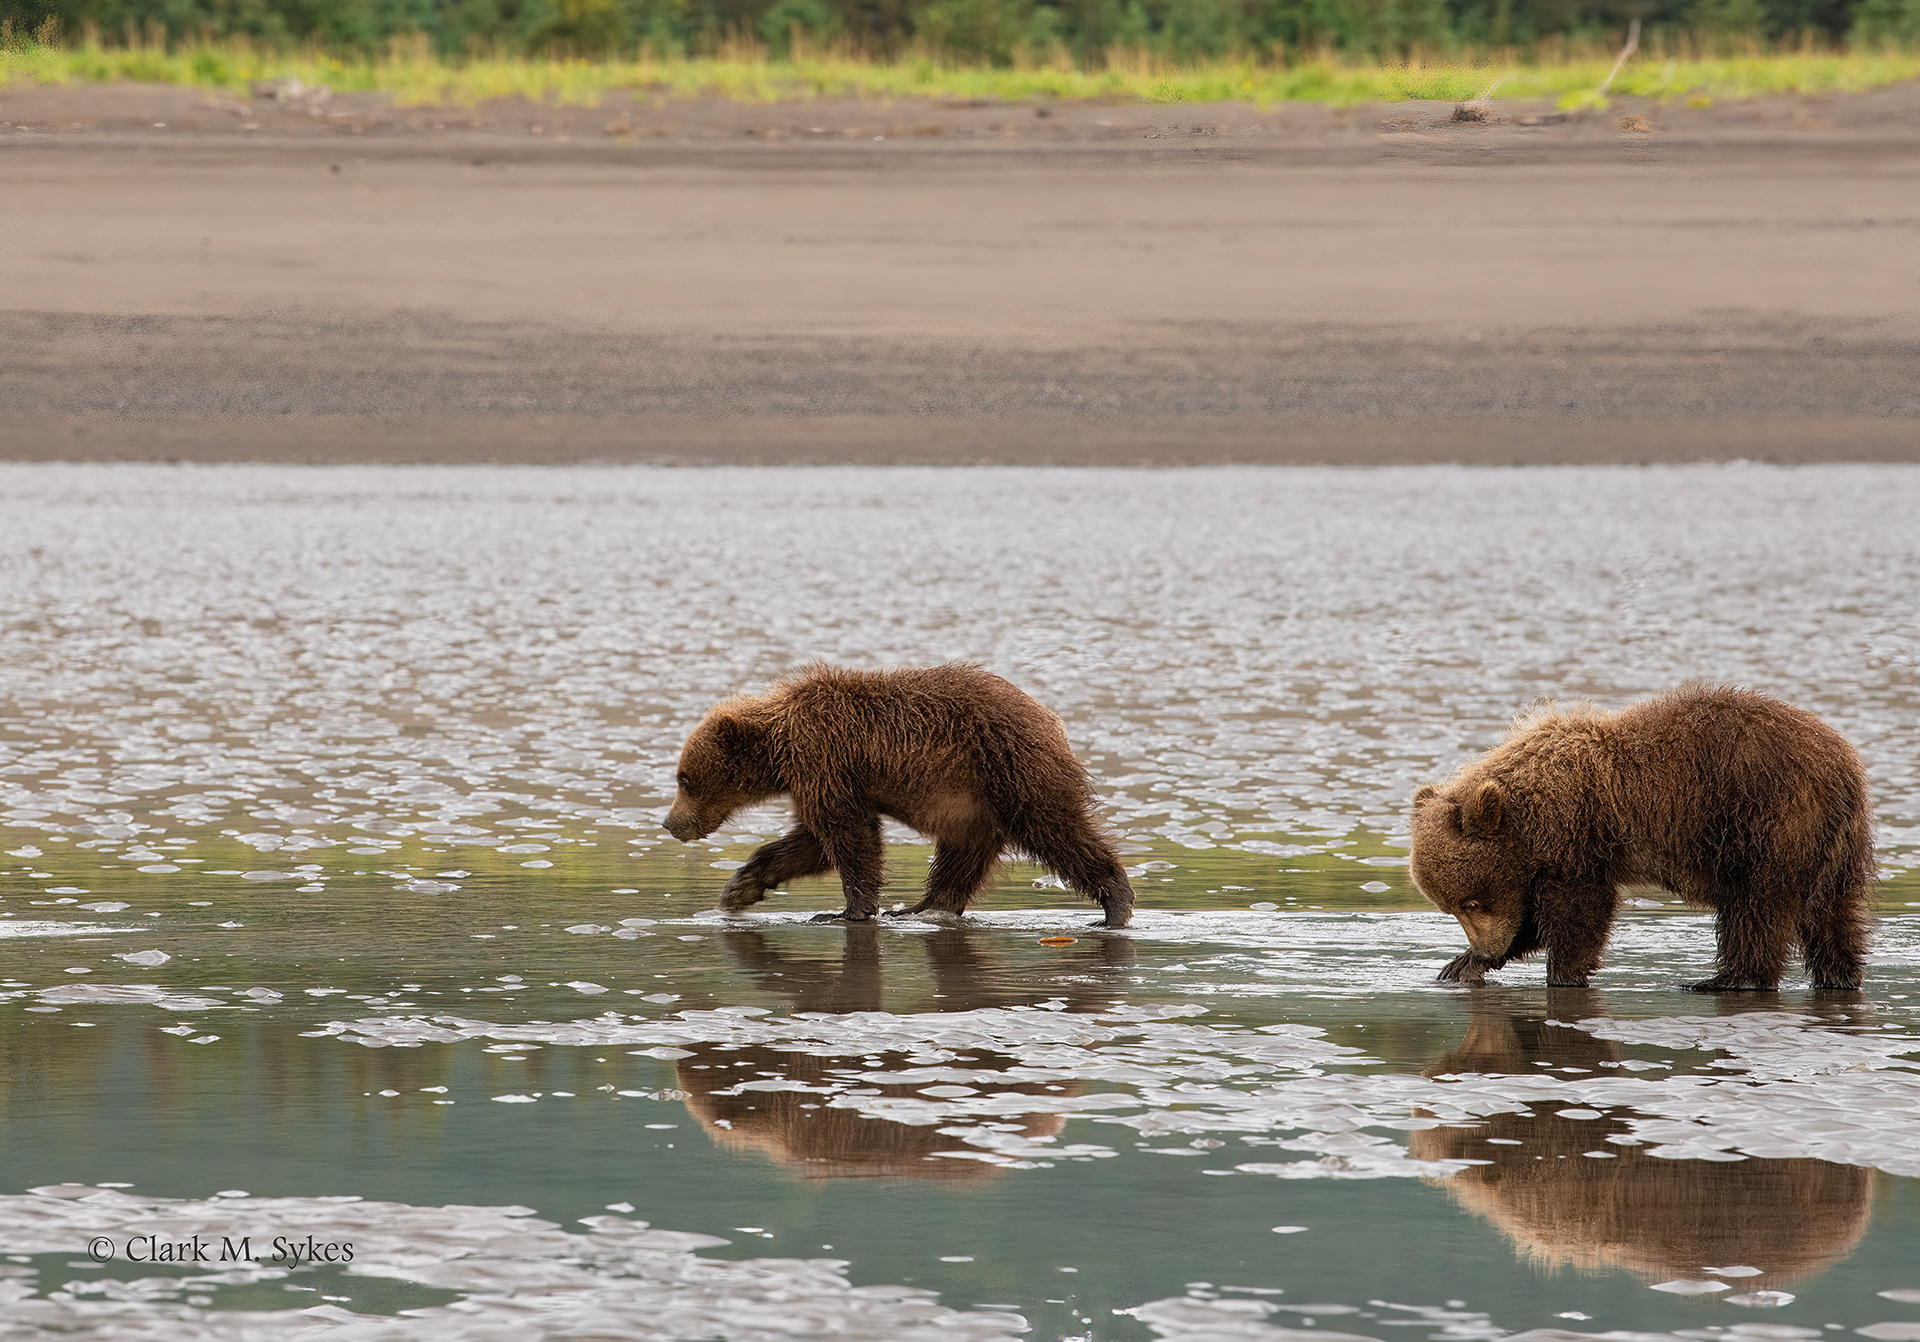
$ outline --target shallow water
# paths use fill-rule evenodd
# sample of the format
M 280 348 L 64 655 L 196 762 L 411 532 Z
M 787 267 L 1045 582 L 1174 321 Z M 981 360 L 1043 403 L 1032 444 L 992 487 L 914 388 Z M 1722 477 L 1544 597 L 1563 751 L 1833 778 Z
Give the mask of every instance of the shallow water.
M 88 469 L 0 470 L 0 1049 L 0 1318 L 17 1334 L 702 1337 L 1494 1338 L 1525 1330 L 1920 1340 L 1920 526 L 1920 472 L 1893 470 L 1202 472 Z M 1867 990 L 1701 1000 L 1674 989 L 1711 959 L 1711 923 L 1649 894 L 1626 916 L 1592 992 L 1547 991 L 1537 965 L 1473 994 L 1432 984 L 1460 934 L 1407 888 L 1400 810 L 1409 791 L 1495 741 L 1508 716 L 1544 693 L 1619 703 L 1691 676 L 1751 683 L 1817 709 L 1859 743 L 1873 770 L 1887 880 Z M 693 847 L 658 831 L 678 742 L 709 701 L 815 655 L 859 663 L 981 659 L 1060 710 L 1126 840 L 1144 912 L 1116 935 L 1014 866 L 968 926 L 807 927 L 836 889 L 812 882 L 732 925 L 707 908 L 727 872 L 781 817 L 768 809 Z M 890 897 L 905 897 L 928 849 L 896 834 Z M 212 1263 L 128 1263 L 127 1256 L 199 1237 Z M 243 1235 L 259 1262 L 217 1261 Z

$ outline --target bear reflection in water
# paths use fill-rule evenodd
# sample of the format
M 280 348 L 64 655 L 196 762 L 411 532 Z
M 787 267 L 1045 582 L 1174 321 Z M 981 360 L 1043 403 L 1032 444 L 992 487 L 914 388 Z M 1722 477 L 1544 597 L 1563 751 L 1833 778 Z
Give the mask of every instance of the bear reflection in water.
M 1588 1272 L 1622 1268 L 1656 1282 L 1673 1278 L 1712 1279 L 1711 1267 L 1749 1266 L 1762 1275 L 1727 1278 L 1734 1293 L 1768 1289 L 1824 1271 L 1848 1254 L 1868 1228 L 1872 1170 L 1810 1159 L 1668 1160 L 1606 1139 L 1629 1130 L 1619 1119 L 1563 1117 L 1553 1109 L 1493 1115 L 1475 1128 L 1439 1128 L 1410 1134 L 1410 1154 L 1422 1160 L 1465 1158 L 1485 1161 L 1439 1182 L 1460 1205 L 1487 1218 L 1512 1239 L 1525 1258 L 1552 1271 L 1565 1266 Z M 1555 1022 L 1607 1015 L 1600 995 L 1584 989 L 1551 990 L 1543 1011 L 1501 991 L 1476 995 L 1470 1026 L 1461 1045 L 1424 1070 L 1430 1078 L 1458 1074 L 1535 1074 L 1563 1068 L 1606 1076 L 1622 1061 L 1618 1044 Z
M 937 1153 L 969 1150 L 962 1140 L 939 1131 L 950 1123 L 909 1124 L 839 1108 L 821 1090 L 858 1088 L 867 1096 L 913 1097 L 928 1081 L 892 1085 L 868 1076 L 929 1065 L 896 1051 L 823 1056 L 761 1046 L 730 1047 L 708 1044 L 686 1046 L 692 1055 L 676 1063 L 677 1085 L 689 1094 L 685 1105 L 719 1145 L 764 1154 L 804 1179 L 896 1177 L 960 1182 L 994 1176 L 1000 1169 L 989 1162 Z M 731 928 L 719 934 L 727 957 L 760 985 L 784 995 L 793 1013 L 953 1012 L 1064 1001 L 1073 1012 L 1100 1012 L 1122 999 L 1124 970 L 1133 963 L 1133 942 L 1128 938 L 1091 937 L 1036 964 L 1014 964 L 968 928 L 949 927 L 924 935 L 883 934 L 871 924 L 852 924 L 837 958 L 791 954 L 773 946 L 758 930 Z M 973 1046 L 936 1065 L 946 1071 L 982 1071 L 982 1092 L 1033 1096 L 1033 1111 L 994 1119 L 1028 1140 L 1056 1136 L 1065 1123 L 1048 1102 L 1081 1089 L 1071 1081 L 1007 1081 L 993 1074 L 1021 1067 L 1018 1058 Z M 928 990 L 884 1006 L 883 958 L 925 956 Z M 809 1090 L 733 1090 L 742 1083 L 773 1078 L 805 1085 Z M 895 964 L 901 980 L 916 966 Z

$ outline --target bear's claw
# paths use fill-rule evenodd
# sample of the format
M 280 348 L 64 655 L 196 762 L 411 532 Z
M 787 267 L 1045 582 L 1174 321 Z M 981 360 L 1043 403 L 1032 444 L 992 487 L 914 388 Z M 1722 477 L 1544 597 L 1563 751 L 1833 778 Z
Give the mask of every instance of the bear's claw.
M 1476 952 L 1470 950 L 1460 954 L 1446 964 L 1438 973 L 1436 981 L 1450 983 L 1463 983 L 1469 986 L 1483 986 L 1488 963 Z
M 766 887 L 753 883 L 741 882 L 736 878 L 728 881 L 721 891 L 717 904 L 718 908 L 729 911 L 740 911 L 766 899 Z

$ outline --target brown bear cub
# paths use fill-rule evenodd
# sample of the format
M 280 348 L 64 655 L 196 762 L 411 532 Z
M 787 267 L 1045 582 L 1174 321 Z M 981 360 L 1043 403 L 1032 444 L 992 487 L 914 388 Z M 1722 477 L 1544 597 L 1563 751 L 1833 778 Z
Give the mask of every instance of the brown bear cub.
M 971 664 L 861 672 L 816 663 L 781 681 L 767 695 L 734 697 L 717 704 L 686 741 L 679 763 L 678 794 L 664 824 L 676 838 L 692 842 L 716 830 L 738 809 L 783 795 L 791 798 L 795 824 L 789 833 L 757 850 L 723 887 L 718 907 L 740 911 L 792 879 L 839 871 L 845 897 L 844 911 L 815 920 L 867 921 L 877 916 L 883 876 L 881 817 L 897 820 L 935 839 L 935 851 L 923 898 L 903 913 L 963 913 L 1008 848 L 1028 855 L 1104 908 L 1107 928 L 1129 923 L 1135 896 L 1112 841 L 1094 816 L 1092 784 L 1070 747 L 1060 720 L 1008 682 Z
M 1442 981 L 1480 982 L 1486 971 L 1545 948 L 1551 986 L 1586 986 L 1606 944 L 1622 885 L 1652 884 L 1717 911 L 1718 971 L 1695 991 L 1774 990 L 1796 941 L 1816 988 L 1853 989 L 1861 982 L 1875 869 L 1872 818 L 1865 771 L 1852 745 L 1816 717 L 1772 698 L 1738 689 L 1693 685 L 1610 714 L 1593 708 L 1545 709 L 1521 718 L 1503 745 L 1463 767 L 1445 787 L 1420 787 L 1413 800 L 1411 874 L 1422 895 L 1461 922 L 1471 948 L 1440 971 Z

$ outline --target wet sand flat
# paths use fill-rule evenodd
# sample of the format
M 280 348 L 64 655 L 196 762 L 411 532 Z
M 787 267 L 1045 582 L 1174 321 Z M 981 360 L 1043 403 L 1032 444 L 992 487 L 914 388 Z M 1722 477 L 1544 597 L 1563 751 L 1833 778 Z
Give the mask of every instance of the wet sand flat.
M 1901 466 L 1296 470 L 393 468 L 0 465 L 0 567 L 11 595 L 0 699 L 0 825 L 16 814 L 122 815 L 111 824 L 171 826 L 170 807 L 291 856 L 317 826 L 405 822 L 415 804 L 470 838 L 532 806 L 552 824 L 633 832 L 634 844 L 657 845 L 685 735 L 722 693 L 756 690 L 813 657 L 855 666 L 975 661 L 1011 679 L 1061 716 L 1120 838 L 1177 861 L 1304 865 L 1336 835 L 1349 890 L 1404 879 L 1407 798 L 1498 741 L 1515 714 L 1539 699 L 1587 697 L 1614 708 L 1691 679 L 1758 687 L 1816 712 L 1858 745 L 1870 767 L 1884 870 L 1920 882 L 1920 529 L 1920 474 Z M 735 844 L 783 832 L 782 806 L 732 825 Z
M 343 95 L 321 112 L 233 104 L 190 89 L 0 90 L 0 347 L 0 456 L 15 459 L 1045 463 L 1790 460 L 1920 459 L 1920 252 L 1920 91 L 1693 109 L 1643 107 L 1563 121 L 1517 106 L 1504 126 L 1451 123 L 1448 108 L 1035 107 L 834 103 L 400 109 Z

